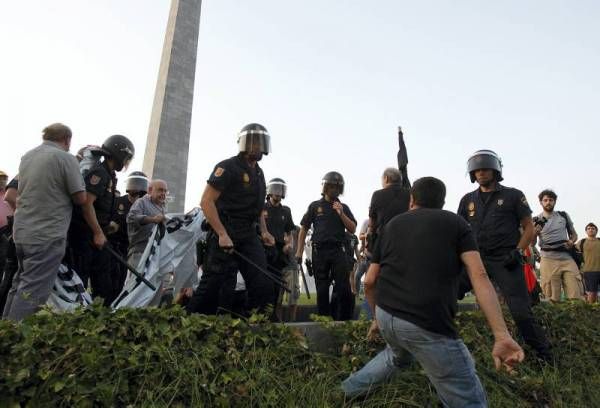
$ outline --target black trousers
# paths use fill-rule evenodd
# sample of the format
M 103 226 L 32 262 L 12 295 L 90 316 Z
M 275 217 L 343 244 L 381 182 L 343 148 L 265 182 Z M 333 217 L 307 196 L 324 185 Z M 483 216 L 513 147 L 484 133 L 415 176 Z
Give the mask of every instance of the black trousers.
M 265 246 L 264 248 L 266 256 L 267 263 L 269 267 L 268 270 L 283 280 L 283 270 L 289 263 L 289 257 L 283 253 L 283 248 L 284 244 L 278 243 L 273 246 Z M 282 290 L 281 286 L 277 284 L 274 284 L 273 298 L 272 302 L 275 306 Z
M 5 260 L 4 266 L 2 270 L 0 270 L 0 275 L 2 275 L 2 279 L 0 285 L 0 316 L 3 311 L 12 283 L 14 276 L 18 269 L 18 263 L 14 241 L 10 238 L 6 243 Z
M 312 263 L 317 292 L 317 306 L 319 315 L 330 315 L 336 320 L 351 320 L 353 317 L 353 297 L 350 286 L 349 279 L 350 273 L 346 255 L 340 244 L 339 246 L 317 246 L 313 245 L 312 256 Z M 333 281 L 335 294 L 330 304 L 329 293 L 329 288 Z
M 110 261 L 111 265 L 111 274 L 112 294 L 112 298 L 116 299 L 121 292 L 123 288 L 127 275 L 128 271 L 126 266 L 111 257 Z M 128 243 L 119 241 L 108 241 L 112 247 L 122 258 L 126 260 L 128 255 Z
M 110 253 L 106 250 L 99 250 L 92 246 L 92 235 L 83 233 L 78 234 L 70 231 L 68 238 L 68 246 L 66 254 L 66 260 L 69 266 L 78 274 L 87 289 L 89 280 L 91 286 L 93 299 L 99 297 L 103 299 L 103 304 L 108 307 L 114 300 L 118 294 L 113 290 L 112 273 L 112 259 Z
M 527 290 L 522 266 L 521 264 L 509 265 L 505 265 L 506 253 L 488 255 L 482 256 L 483 263 L 490 278 L 499 288 L 503 296 L 520 333 L 526 343 L 536 350 L 538 354 L 541 358 L 549 358 L 551 346 L 547 339 L 544 331 L 533 315 L 531 307 L 531 298 Z M 461 289 L 462 295 L 472 289 L 466 271 L 461 278 Z
M 260 271 L 254 266 L 233 254 L 228 254 L 219 247 L 217 234 L 210 232 L 207 238 L 207 246 L 203 268 L 203 273 L 199 284 L 186 308 L 189 313 L 200 313 L 208 315 L 216 314 L 219 307 L 231 311 L 234 304 L 234 293 L 237 271 L 241 273 L 244 279 L 248 296 L 247 306 L 249 310 L 258 309 L 259 312 L 264 312 L 267 305 L 272 303 L 273 293 L 273 283 Z M 257 235 L 253 234 L 243 240 L 234 240 L 234 248 L 264 270 L 267 264 L 264 249 Z

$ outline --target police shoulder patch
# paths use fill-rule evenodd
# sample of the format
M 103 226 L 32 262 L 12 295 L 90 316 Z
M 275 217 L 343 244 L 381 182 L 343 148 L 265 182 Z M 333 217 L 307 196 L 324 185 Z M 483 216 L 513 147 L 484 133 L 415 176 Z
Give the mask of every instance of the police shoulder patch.
M 101 177 L 97 175 L 92 175 L 90 178 L 90 184 L 92 185 L 96 185 L 101 181 Z
M 215 177 L 219 177 L 224 173 L 225 169 L 221 167 L 217 167 L 215 170 L 214 175 Z

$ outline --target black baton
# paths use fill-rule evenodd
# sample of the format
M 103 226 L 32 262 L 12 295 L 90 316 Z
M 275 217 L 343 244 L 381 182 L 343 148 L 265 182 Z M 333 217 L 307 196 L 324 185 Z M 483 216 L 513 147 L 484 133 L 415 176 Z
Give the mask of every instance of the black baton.
M 291 291 L 279 278 L 274 276 L 272 273 L 258 265 L 249 258 L 232 247 L 233 248 L 229 248 L 234 254 L 240 257 L 240 258 L 256 268 L 276 284 L 280 286 L 284 290 L 291 293 Z
M 299 263 L 298 266 L 299 266 L 299 270 L 301 274 L 304 286 L 307 296 L 308 299 L 310 299 L 310 295 L 309 291 L 305 274 L 301 263 Z
M 140 273 L 132 266 L 119 254 L 111 247 L 108 242 L 103 248 L 108 250 L 111 255 L 122 264 L 128 268 L 137 278 L 147 286 L 154 291 L 156 291 L 156 287 L 149 281 L 145 278 L 143 274 Z

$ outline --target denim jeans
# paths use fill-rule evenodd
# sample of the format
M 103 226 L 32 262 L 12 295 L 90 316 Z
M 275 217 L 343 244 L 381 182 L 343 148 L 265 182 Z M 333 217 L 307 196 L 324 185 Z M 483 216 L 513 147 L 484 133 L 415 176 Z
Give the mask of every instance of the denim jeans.
M 413 358 L 418 361 L 436 390 L 441 401 L 445 407 L 487 407 L 487 402 L 485 393 L 477 375 L 471 355 L 462 341 L 427 331 L 407 321 L 393 316 L 377 306 L 376 314 L 381 334 L 387 343 L 387 347 L 361 369 L 342 382 L 342 389 L 346 396 L 350 398 L 366 394 L 372 390 L 378 385 L 390 379 L 394 373 L 410 363 Z

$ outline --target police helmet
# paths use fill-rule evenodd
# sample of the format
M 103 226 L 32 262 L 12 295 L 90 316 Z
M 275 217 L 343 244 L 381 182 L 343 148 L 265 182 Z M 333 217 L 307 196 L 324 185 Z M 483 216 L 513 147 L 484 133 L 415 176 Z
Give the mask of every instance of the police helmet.
M 142 192 L 147 193 L 148 189 L 149 180 L 145 173 L 139 171 L 135 171 L 130 173 L 126 180 L 126 192 L 128 193 L 132 191 Z
M 267 187 L 267 196 L 273 195 L 277 195 L 281 196 L 282 199 L 285 198 L 287 190 L 287 186 L 284 180 L 280 178 L 273 178 L 268 182 Z
M 327 186 L 339 186 L 339 195 L 343 194 L 344 190 L 344 179 L 340 172 L 332 171 L 325 174 L 322 179 L 322 194 L 325 194 Z
M 267 155 L 270 151 L 270 135 L 265 127 L 256 123 L 251 123 L 242 128 L 238 135 L 238 142 L 239 152 L 252 152 L 257 147 L 259 148 L 261 153 Z
M 479 150 L 472 154 L 467 163 L 468 171 L 472 183 L 476 181 L 475 172 L 476 170 L 485 169 L 492 169 L 496 174 L 496 181 L 503 181 L 502 172 L 502 162 L 499 156 L 494 151 L 493 150 Z
M 105 155 L 115 160 L 116 164 L 115 171 L 120 171 L 128 166 L 129 163 L 134 156 L 135 150 L 133 143 L 126 137 L 122 135 L 112 135 L 105 140 L 101 148 Z

